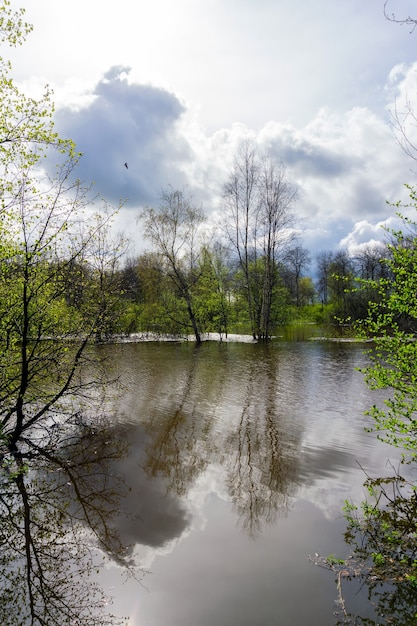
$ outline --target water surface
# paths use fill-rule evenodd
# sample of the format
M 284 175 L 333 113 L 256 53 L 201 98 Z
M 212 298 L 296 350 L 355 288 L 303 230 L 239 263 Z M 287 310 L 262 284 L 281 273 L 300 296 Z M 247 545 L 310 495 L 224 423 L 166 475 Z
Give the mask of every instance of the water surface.
M 397 462 L 392 451 L 364 429 L 368 419 L 362 413 L 379 398 L 368 390 L 356 368 L 366 363 L 361 344 L 318 341 L 287 342 L 282 339 L 267 345 L 251 343 L 139 343 L 101 347 L 122 383 L 121 396 L 113 405 L 114 437 L 128 442 L 130 453 L 119 460 L 114 472 L 122 472 L 129 487 L 114 522 L 135 563 L 147 570 L 142 586 L 131 580 L 124 583 L 121 570 L 116 564 L 108 568 L 101 580 L 114 598 L 113 611 L 130 616 L 130 626 L 267 626 L 335 625 L 336 589 L 332 574 L 311 564 L 308 554 L 347 554 L 343 538 L 344 522 L 341 511 L 346 499 L 359 503 L 364 497 L 364 471 L 376 476 L 387 474 L 387 459 Z M 349 593 L 350 608 L 366 616 L 368 608 L 365 595 Z

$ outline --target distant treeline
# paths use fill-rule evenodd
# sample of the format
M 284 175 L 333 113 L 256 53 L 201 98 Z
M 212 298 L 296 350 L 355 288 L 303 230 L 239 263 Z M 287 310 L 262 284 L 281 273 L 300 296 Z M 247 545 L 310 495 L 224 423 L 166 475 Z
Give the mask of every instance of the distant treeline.
M 274 282 L 271 300 L 269 328 L 272 334 L 278 326 L 302 319 L 323 323 L 354 321 L 366 316 L 369 300 L 377 295 L 375 290 L 370 291 L 370 286 L 362 288 L 361 280 L 377 280 L 382 277 L 387 277 L 388 269 L 384 261 L 389 251 L 382 247 L 364 249 L 354 258 L 345 251 L 321 252 L 314 260 L 307 250 L 298 245 L 288 250 L 284 258 L 273 266 Z M 116 332 L 129 333 L 141 331 L 178 334 L 193 333 L 184 293 L 168 271 L 163 256 L 156 252 L 148 252 L 128 260 L 118 274 L 119 287 L 121 296 L 114 327 L 107 329 Z M 251 321 L 248 309 L 248 292 L 238 261 L 223 248 L 205 248 L 201 252 L 198 263 L 185 277 L 199 333 L 214 332 L 224 333 L 229 332 L 252 333 Z M 249 261 L 248 266 L 252 282 L 252 296 L 255 302 L 254 311 L 258 310 L 262 300 L 262 272 L 265 260 L 261 257 L 254 261 Z M 316 281 L 308 275 L 313 269 Z

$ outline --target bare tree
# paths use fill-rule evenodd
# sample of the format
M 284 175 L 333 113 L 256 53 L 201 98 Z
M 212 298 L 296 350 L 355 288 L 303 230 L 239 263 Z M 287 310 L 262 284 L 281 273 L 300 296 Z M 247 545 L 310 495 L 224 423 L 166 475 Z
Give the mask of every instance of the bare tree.
M 391 122 L 397 137 L 398 143 L 406 155 L 415 161 L 417 160 L 417 140 L 415 136 L 415 128 L 417 124 L 417 118 L 412 103 L 407 95 L 401 108 L 396 100 L 394 110 L 390 112 L 391 116 Z M 417 19 L 410 16 L 399 18 L 397 14 L 388 12 L 389 0 L 384 3 L 384 14 L 386 19 L 397 24 L 411 26 L 410 33 L 413 33 L 417 25 Z
M 293 208 L 298 192 L 297 187 L 288 181 L 285 168 L 282 163 L 277 163 L 264 156 L 261 161 L 259 221 L 260 225 L 259 236 L 262 244 L 263 274 L 263 284 L 260 327 L 261 337 L 268 338 L 270 333 L 271 311 L 274 289 L 279 279 L 277 268 L 278 261 L 283 258 L 289 245 L 294 239 L 294 235 L 291 229 L 294 219 Z
M 360 278 L 373 281 L 386 276 L 388 269 L 386 264 L 384 261 L 389 253 L 387 246 L 382 243 L 378 245 L 368 245 L 363 247 L 355 256 L 356 265 L 358 266 L 359 274 Z
M 161 202 L 158 208 L 146 207 L 141 213 L 139 217 L 144 223 L 145 237 L 152 242 L 163 260 L 165 271 L 178 291 L 181 298 L 185 301 L 189 318 L 197 343 L 201 343 L 201 334 L 193 303 L 193 288 L 199 279 L 200 273 L 198 261 L 201 250 L 198 239 L 200 228 L 205 218 L 202 209 L 193 206 L 192 199 L 182 191 L 170 189 L 162 193 Z
M 53 129 L 53 107 L 48 90 L 40 101 L 29 97 L 19 91 L 9 74 L 12 65 L 0 57 L 0 441 L 0 565 L 1 569 L 0 622 L 11 624 L 74 624 L 77 607 L 69 607 L 68 603 L 76 571 L 67 572 L 67 580 L 60 566 L 76 547 L 69 539 L 64 503 L 60 511 L 54 507 L 55 492 L 39 476 L 42 461 L 57 450 L 76 416 L 84 417 L 89 403 L 97 407 L 101 371 L 88 351 L 104 310 L 94 297 L 81 305 L 75 296 L 94 288 L 96 274 L 91 262 L 106 239 L 105 233 L 112 216 L 86 221 L 95 211 L 89 187 L 84 187 L 75 177 L 78 156 L 71 141 L 61 139 Z M 9 2 L 0 2 L 0 42 L 14 45 L 21 42 L 31 28 L 22 19 L 23 12 L 12 13 Z M 85 624 L 97 624 L 97 619 L 90 616 L 94 598 L 80 588 L 81 615 L 86 608 Z M 44 164 L 58 163 L 54 175 L 48 175 Z M 76 276 L 77 293 L 68 298 L 68 286 L 73 285 Z M 58 534 L 54 533 L 54 521 L 59 521 Z
M 252 279 L 257 258 L 256 234 L 257 220 L 259 205 L 258 189 L 259 175 L 259 163 L 254 145 L 246 140 L 239 147 L 234 160 L 233 168 L 223 190 L 223 196 L 226 213 L 225 227 L 230 242 L 238 257 L 240 268 L 243 274 L 244 284 L 248 306 L 248 310 L 253 336 L 257 336 L 256 309 L 256 295 Z
M 417 123 L 417 117 L 412 104 L 410 100 L 407 96 L 402 108 L 400 108 L 397 101 L 395 104 L 394 110 L 390 112 L 392 126 L 396 135 L 397 142 L 405 154 L 415 162 L 417 159 L 417 140 L 414 136 Z
M 308 267 L 311 261 L 311 253 L 300 245 L 296 245 L 288 250 L 285 256 L 285 261 L 289 268 L 294 281 L 296 305 L 300 307 L 300 280 L 302 276 L 302 271 Z
M 266 156 L 261 156 L 253 143 L 244 141 L 238 149 L 230 176 L 224 187 L 225 227 L 230 243 L 237 255 L 244 282 L 249 317 L 253 338 L 268 338 L 270 334 L 272 298 L 279 278 L 277 264 L 293 237 L 291 227 L 293 220 L 293 209 L 298 189 L 287 180 L 285 167 Z
M 34 181 L 30 165 L 19 173 L 20 183 L 1 222 L 2 248 L 2 262 L 0 266 L 0 294 L 1 298 L 0 337 L 0 429 L 11 455 L 20 455 L 20 440 L 47 422 L 55 412 L 65 419 L 65 413 L 62 409 L 66 397 L 86 394 L 86 382 L 80 379 L 81 369 L 91 360 L 86 355 L 86 349 L 101 323 L 108 293 L 100 285 L 96 288 L 96 276 L 90 262 L 104 242 L 109 217 L 93 220 L 84 228 L 83 212 L 89 204 L 89 190 L 72 181 L 73 170 L 77 163 L 72 157 L 58 171 L 57 178 Z M 76 266 L 83 292 L 100 292 L 100 298 L 89 297 L 79 306 L 68 305 L 67 288 Z M 108 255 L 106 263 L 112 263 L 113 259 Z
M 329 300 L 329 285 L 331 273 L 331 265 L 333 261 L 333 253 L 330 251 L 323 251 L 318 253 L 316 258 L 318 277 L 317 285 L 317 289 L 319 293 L 321 298 L 322 304 L 327 304 Z
M 336 305 L 338 312 L 344 316 L 348 313 L 348 304 L 354 283 L 354 264 L 353 260 L 345 249 L 340 249 L 334 255 L 330 267 L 329 285 L 331 298 L 332 302 Z
M 394 13 L 388 13 L 389 0 L 384 3 L 384 15 L 387 20 L 394 22 L 398 24 L 411 26 L 410 33 L 414 32 L 417 25 L 417 18 L 413 18 L 409 16 L 405 17 L 399 17 Z

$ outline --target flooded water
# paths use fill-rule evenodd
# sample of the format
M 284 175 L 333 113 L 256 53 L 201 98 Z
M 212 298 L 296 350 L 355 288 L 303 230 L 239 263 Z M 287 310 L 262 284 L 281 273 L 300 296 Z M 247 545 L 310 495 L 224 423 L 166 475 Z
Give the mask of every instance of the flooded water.
M 333 574 L 312 564 L 308 557 L 317 553 L 345 556 L 343 506 L 347 499 L 359 503 L 364 497 L 364 473 L 383 476 L 387 471 L 387 458 L 396 463 L 395 452 L 364 430 L 368 419 L 362 413 L 377 400 L 355 368 L 365 364 L 362 345 L 353 343 L 316 341 L 286 341 L 282 338 L 267 345 L 251 343 L 142 343 L 100 347 L 121 383 L 120 396 L 113 404 L 113 437 L 128 445 L 128 453 L 116 461 L 112 472 L 123 475 L 128 488 L 112 521 L 133 562 L 145 571 L 141 584 L 123 578 L 123 570 L 115 563 L 106 568 L 99 581 L 114 599 L 112 611 L 129 617 L 129 626 L 328 626 L 336 624 L 336 588 Z M 347 592 L 351 611 L 368 616 L 368 604 L 365 593 Z

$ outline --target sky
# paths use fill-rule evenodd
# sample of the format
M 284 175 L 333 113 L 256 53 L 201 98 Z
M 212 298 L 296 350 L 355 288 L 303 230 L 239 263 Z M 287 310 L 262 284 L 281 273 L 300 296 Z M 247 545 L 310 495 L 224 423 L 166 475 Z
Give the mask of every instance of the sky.
M 213 222 L 219 219 L 222 187 L 230 171 L 239 142 L 249 137 L 273 158 L 285 164 L 288 180 L 299 186 L 295 225 L 303 245 L 313 253 L 344 248 L 354 254 L 363 246 L 384 239 L 384 226 L 396 227 L 395 208 L 391 204 L 409 197 L 404 184 L 414 184 L 417 165 L 401 148 L 393 117 L 396 111 L 401 120 L 409 105 L 417 113 L 417 29 L 389 22 L 384 16 L 384 0 L 201 0 L 60 0 L 26 1 L 26 19 L 35 26 L 24 46 L 11 52 L 14 79 L 29 95 L 39 95 L 46 83 L 54 89 L 56 129 L 64 136 L 73 138 L 82 154 L 78 178 L 95 184 L 95 190 L 113 204 L 125 201 L 117 225 L 132 236 L 136 251 L 145 246 L 136 216 L 143 205 L 157 205 L 165 188 L 187 189 Z M 416 0 L 388 0 L 387 14 L 417 17 Z M 417 133 L 409 115 L 404 121 L 408 138 L 412 141 Z M 404 208 L 403 213 L 414 216 L 414 209 Z M 23 6 L 18 0 L 12 0 L 12 7 Z

